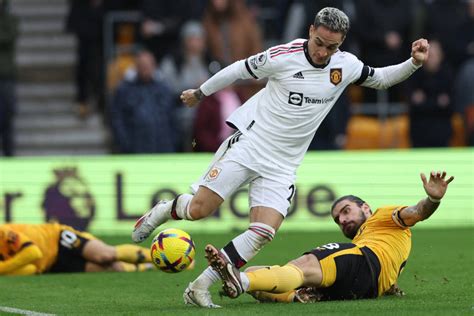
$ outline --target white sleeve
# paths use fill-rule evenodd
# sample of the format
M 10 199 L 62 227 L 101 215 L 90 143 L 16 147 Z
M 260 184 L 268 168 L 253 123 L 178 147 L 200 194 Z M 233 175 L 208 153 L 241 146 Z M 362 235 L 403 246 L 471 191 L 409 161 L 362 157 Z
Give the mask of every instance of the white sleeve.
M 208 96 L 230 85 L 234 82 L 239 79 L 248 79 L 252 78 L 252 76 L 247 69 L 246 64 L 246 60 L 239 60 L 221 70 L 201 85 L 200 88 L 204 95 Z
M 353 83 L 366 87 L 378 89 L 386 89 L 401 82 L 405 80 L 413 74 L 417 69 L 421 67 L 414 64 L 411 58 L 400 64 L 379 68 L 373 68 L 366 65 L 362 68 L 362 72 L 360 78 Z

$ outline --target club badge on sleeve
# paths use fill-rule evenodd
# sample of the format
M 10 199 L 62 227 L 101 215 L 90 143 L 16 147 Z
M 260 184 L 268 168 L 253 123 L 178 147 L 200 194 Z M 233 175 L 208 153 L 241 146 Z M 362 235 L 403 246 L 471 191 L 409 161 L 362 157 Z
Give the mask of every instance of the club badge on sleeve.
M 209 172 L 206 178 L 207 181 L 211 181 L 216 179 L 219 175 L 222 169 L 214 167 Z

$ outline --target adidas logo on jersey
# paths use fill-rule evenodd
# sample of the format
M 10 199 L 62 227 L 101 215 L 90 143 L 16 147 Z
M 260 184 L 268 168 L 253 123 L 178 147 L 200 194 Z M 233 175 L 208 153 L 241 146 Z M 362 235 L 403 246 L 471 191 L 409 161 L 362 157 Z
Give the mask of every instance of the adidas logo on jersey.
M 293 75 L 293 78 L 300 79 L 304 79 L 304 77 L 301 71 Z

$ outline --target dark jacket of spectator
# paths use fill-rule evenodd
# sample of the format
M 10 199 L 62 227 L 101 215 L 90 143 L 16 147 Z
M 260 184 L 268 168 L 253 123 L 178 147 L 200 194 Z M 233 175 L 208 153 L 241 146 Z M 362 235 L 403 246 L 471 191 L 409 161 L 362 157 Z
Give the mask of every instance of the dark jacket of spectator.
M 14 59 L 15 51 L 15 43 L 18 33 L 18 19 L 7 12 L 7 1 L 0 1 L 0 142 L 2 151 L 5 156 L 12 156 L 14 153 L 13 118 L 15 111 L 16 104 L 15 87 L 16 68 Z
M 160 62 L 164 55 L 177 53 L 179 49 L 179 34 L 182 26 L 187 21 L 193 19 L 200 19 L 203 13 L 205 2 L 204 0 L 177 0 L 167 1 L 143 0 L 142 5 L 142 12 L 144 19 L 142 26 L 142 35 L 149 50 L 153 52 L 157 61 Z
M 235 131 L 235 130 L 227 125 L 226 120 L 231 113 L 241 105 L 241 101 L 239 97 L 231 88 L 227 88 L 216 93 L 202 100 L 197 110 L 194 127 L 195 147 L 195 151 L 208 152 L 215 152 L 223 141 Z
M 434 39 L 430 44 L 430 54 L 427 61 L 424 66 L 415 73 L 409 81 L 410 113 L 410 133 L 413 147 L 447 147 L 452 134 L 451 118 L 453 113 L 454 105 L 452 96 L 453 74 L 450 67 L 443 60 L 443 54 L 440 43 Z
M 115 142 L 120 153 L 144 153 L 175 152 L 174 136 L 174 132 L 172 124 L 173 108 L 172 92 L 162 81 L 155 79 L 148 82 L 142 82 L 137 77 L 132 80 L 126 80 L 121 83 L 114 96 L 111 108 L 111 121 Z

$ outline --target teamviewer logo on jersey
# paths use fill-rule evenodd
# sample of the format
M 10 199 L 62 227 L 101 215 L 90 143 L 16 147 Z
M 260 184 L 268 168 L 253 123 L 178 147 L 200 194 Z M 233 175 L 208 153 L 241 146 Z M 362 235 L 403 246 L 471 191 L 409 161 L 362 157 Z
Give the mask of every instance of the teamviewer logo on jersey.
M 294 105 L 296 105 L 301 106 L 303 101 L 303 95 L 302 93 L 290 92 L 289 97 L 288 103 Z

